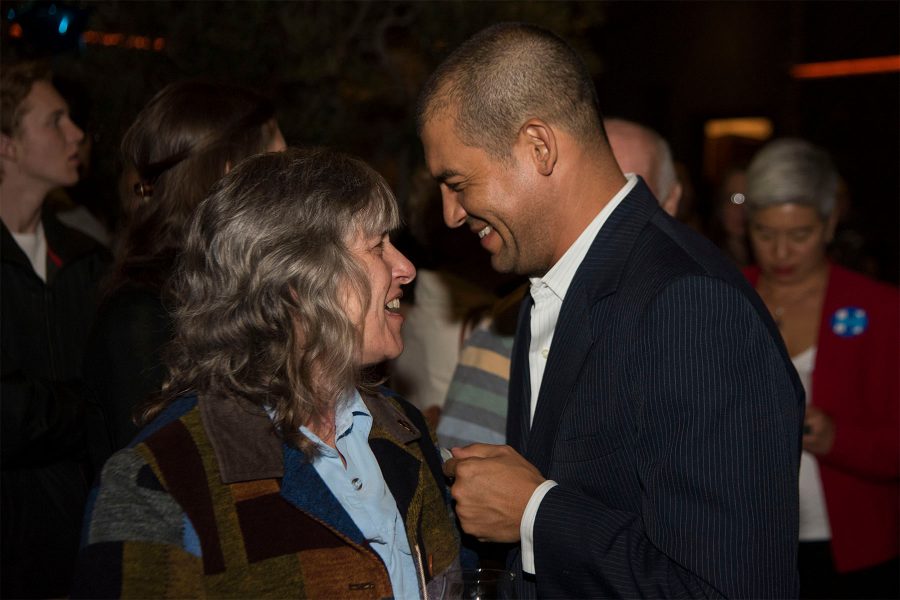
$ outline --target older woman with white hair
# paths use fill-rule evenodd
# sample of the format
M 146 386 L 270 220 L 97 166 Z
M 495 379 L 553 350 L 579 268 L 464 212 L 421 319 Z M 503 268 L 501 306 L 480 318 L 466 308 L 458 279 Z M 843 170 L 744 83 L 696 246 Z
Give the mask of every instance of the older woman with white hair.
M 131 445 L 108 460 L 87 513 L 85 532 L 73 597 L 417 598 L 441 595 L 447 574 L 458 564 L 458 540 L 436 446 L 419 411 L 381 387 L 367 368 L 402 352 L 400 301 L 403 287 L 415 277 L 415 267 L 392 245 L 388 233 L 399 225 L 398 205 L 384 180 L 364 163 L 333 151 L 288 149 L 284 154 L 262 154 L 241 162 L 223 178 L 192 216 L 171 285 L 176 336 L 167 359 L 169 374 L 162 398 L 144 408 L 145 427 Z
M 897 597 L 898 576 L 900 445 L 898 438 L 898 343 L 900 300 L 896 289 L 829 263 L 825 253 L 836 224 L 835 205 L 838 175 L 827 153 L 802 139 L 786 139 L 771 141 L 755 156 L 747 171 L 747 203 L 750 239 L 758 266 L 745 271 L 774 317 L 805 388 L 807 401 L 800 475 L 799 563 L 802 597 L 849 597 L 870 598 Z

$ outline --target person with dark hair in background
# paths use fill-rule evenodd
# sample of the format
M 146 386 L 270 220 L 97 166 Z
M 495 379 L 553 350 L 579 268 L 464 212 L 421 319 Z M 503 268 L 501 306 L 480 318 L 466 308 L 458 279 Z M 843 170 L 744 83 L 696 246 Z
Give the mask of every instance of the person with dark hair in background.
M 485 540 L 517 544 L 510 557 L 519 597 L 789 597 L 797 593 L 797 478 L 803 405 L 802 388 L 767 309 L 740 273 L 709 242 L 665 213 L 642 180 L 621 173 L 607 142 L 593 82 L 582 61 L 565 42 L 545 30 L 522 24 L 499 24 L 478 33 L 449 56 L 422 89 L 417 122 L 431 175 L 441 184 L 445 222 L 452 227 L 467 226 L 490 253 L 494 269 L 529 275 L 532 287 L 522 306 L 512 358 L 506 446 L 479 444 L 454 449 L 444 468 L 455 479 L 451 489 L 463 531 Z
M 897 598 L 900 591 L 900 510 L 900 380 L 896 374 L 900 358 L 900 297 L 896 289 L 835 265 L 827 260 L 826 249 L 837 224 L 838 174 L 827 152 L 801 139 L 785 138 L 770 142 L 759 151 L 748 168 L 746 188 L 750 238 L 758 266 L 745 271 L 773 315 L 805 388 L 807 403 L 800 470 L 799 556 L 801 598 Z
M 417 271 L 392 244 L 388 234 L 400 224 L 399 208 L 385 180 L 362 161 L 331 151 L 291 149 L 250 158 L 234 168 L 221 180 L 191 218 L 172 281 L 175 335 L 163 397 L 143 407 L 147 426 L 133 443 L 106 462 L 88 514 L 74 597 L 208 597 L 403 598 L 439 597 L 458 561 L 458 543 L 437 449 L 420 412 L 378 384 L 369 368 L 402 352 L 400 298 Z
M 133 421 L 133 409 L 148 396 L 159 392 L 164 376 L 161 355 L 163 345 L 171 339 L 171 319 L 161 296 L 161 288 L 170 274 L 175 256 L 184 243 L 185 225 L 214 182 L 245 157 L 258 153 L 283 149 L 285 145 L 270 102 L 250 90 L 232 85 L 192 81 L 169 84 L 143 108 L 121 141 L 125 167 L 122 203 L 125 221 L 110 279 L 106 282 L 100 310 L 90 338 L 84 371 L 106 415 L 108 433 L 113 450 L 124 447 L 138 431 Z
M 96 288 L 108 264 L 108 255 L 97 242 L 61 224 L 45 206 L 46 195 L 55 188 L 74 184 L 78 179 L 78 147 L 84 133 L 70 120 L 67 104 L 52 85 L 50 69 L 36 62 L 4 66 L 0 75 L 0 217 L 2 221 L 2 300 L 0 304 L 2 336 L 2 416 L 2 471 L 0 521 L 2 529 L 2 597 L 61 597 L 68 592 L 88 483 L 85 419 L 90 413 L 89 397 L 80 379 L 83 354 L 95 308 Z

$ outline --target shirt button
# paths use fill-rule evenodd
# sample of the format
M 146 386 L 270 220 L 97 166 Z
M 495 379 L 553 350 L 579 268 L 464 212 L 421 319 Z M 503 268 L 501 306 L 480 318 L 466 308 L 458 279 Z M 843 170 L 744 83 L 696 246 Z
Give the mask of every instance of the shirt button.
M 547 359 L 549 354 L 549 349 L 546 348 L 541 350 L 541 354 L 544 359 Z
M 363 485 L 362 481 L 358 478 L 354 478 L 350 481 L 356 491 L 360 491 L 362 489 Z

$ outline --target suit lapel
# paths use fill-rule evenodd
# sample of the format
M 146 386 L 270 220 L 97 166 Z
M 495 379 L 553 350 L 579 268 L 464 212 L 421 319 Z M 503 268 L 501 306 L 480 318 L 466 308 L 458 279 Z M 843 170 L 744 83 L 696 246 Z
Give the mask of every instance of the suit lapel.
M 592 334 L 593 329 L 590 317 L 590 300 L 584 295 L 584 289 L 570 288 L 563 304 L 554 334 L 550 352 L 527 445 L 528 452 L 526 456 L 542 473 L 546 473 L 552 458 L 548 450 L 552 449 L 560 419 L 571 396 L 571 392 L 593 343 Z
M 529 372 L 528 351 L 530 344 L 530 316 L 534 302 L 527 290 L 520 306 L 517 329 L 513 345 L 508 398 L 507 435 L 507 444 L 522 454 L 526 454 L 526 442 L 528 437 L 530 413 L 530 379 Z
M 636 238 L 654 212 L 660 210 L 656 200 L 640 179 L 635 187 L 610 216 L 594 240 L 587 254 L 576 272 L 562 305 L 541 387 L 533 425 L 525 443 L 526 457 L 546 476 L 552 461 L 552 449 L 558 433 L 559 424 L 577 382 L 585 361 L 595 343 L 594 334 L 598 329 L 593 321 L 597 303 L 615 292 Z M 530 318 L 520 323 L 519 333 L 530 330 Z M 527 378 L 527 341 L 524 350 L 526 361 L 525 369 Z

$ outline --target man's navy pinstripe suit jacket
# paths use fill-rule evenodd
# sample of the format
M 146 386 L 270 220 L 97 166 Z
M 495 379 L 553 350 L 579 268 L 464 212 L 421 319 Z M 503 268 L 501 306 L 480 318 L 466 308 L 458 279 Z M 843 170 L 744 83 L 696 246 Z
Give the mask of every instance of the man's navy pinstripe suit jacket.
M 708 241 L 664 213 L 642 180 L 603 225 L 575 276 L 562 305 L 533 421 L 529 429 L 528 363 L 530 296 L 524 300 L 513 353 L 507 438 L 546 477 L 559 483 L 544 497 L 536 517 L 534 537 L 536 575 L 517 578 L 520 596 L 580 598 L 791 597 L 797 595 L 798 471 L 804 402 L 802 387 L 765 306 L 737 270 Z M 512 568 L 522 568 L 517 550 L 510 557 Z

